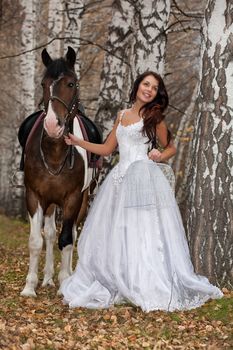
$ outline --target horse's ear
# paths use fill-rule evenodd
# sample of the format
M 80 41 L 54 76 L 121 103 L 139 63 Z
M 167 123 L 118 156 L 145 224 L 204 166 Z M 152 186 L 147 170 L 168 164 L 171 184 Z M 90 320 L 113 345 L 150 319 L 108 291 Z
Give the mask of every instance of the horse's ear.
M 48 67 L 51 63 L 53 61 L 49 54 L 48 53 L 46 49 L 47 48 L 44 48 L 41 54 L 43 65 L 44 63 L 45 67 Z
M 68 63 L 70 66 L 71 67 L 73 68 L 75 64 L 76 58 L 76 54 L 73 48 L 69 46 L 68 45 L 68 50 L 66 54 L 66 59 Z

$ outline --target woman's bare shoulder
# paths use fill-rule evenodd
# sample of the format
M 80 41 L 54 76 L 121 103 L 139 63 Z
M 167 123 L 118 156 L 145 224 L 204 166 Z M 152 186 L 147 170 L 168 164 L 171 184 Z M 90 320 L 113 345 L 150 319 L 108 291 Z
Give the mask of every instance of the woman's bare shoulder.
M 116 121 L 119 121 L 117 122 L 121 121 L 121 120 L 125 114 L 128 110 L 129 109 L 123 109 L 119 111 L 118 110 Z
M 131 109 L 129 108 L 125 108 L 127 109 L 123 109 L 118 112 L 118 114 L 117 114 L 120 119 L 124 116 L 127 115 L 127 116 L 131 114 Z
M 121 115 L 128 112 L 130 110 L 128 109 L 123 109 L 117 112 L 119 113 L 116 114 Z

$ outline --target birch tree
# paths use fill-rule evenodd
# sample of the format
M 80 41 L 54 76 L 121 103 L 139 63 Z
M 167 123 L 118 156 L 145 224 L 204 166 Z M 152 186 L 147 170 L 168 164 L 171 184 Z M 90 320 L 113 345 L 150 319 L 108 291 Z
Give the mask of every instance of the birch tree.
M 149 69 L 158 71 L 161 75 L 163 72 L 166 36 L 165 31 L 168 20 L 170 8 L 170 0 L 131 1 L 127 0 L 114 1 L 113 7 L 112 22 L 109 29 L 109 39 L 107 43 L 108 52 L 105 57 L 104 65 L 102 73 L 102 79 L 99 103 L 100 106 L 95 119 L 105 126 L 106 134 L 111 128 L 114 121 L 113 119 L 117 111 L 128 102 L 128 94 L 131 88 L 132 83 L 137 74 Z
M 20 89 L 15 89 L 15 98 L 20 101 L 20 109 L 15 113 L 13 122 L 14 128 L 14 140 L 12 143 L 13 154 L 8 168 L 9 180 L 19 167 L 21 155 L 21 148 L 17 139 L 17 135 L 18 125 L 22 119 L 31 113 L 35 110 L 35 67 L 36 65 L 35 52 L 32 51 L 20 56 L 19 62 L 20 72 L 20 76 L 19 81 Z M 24 18 L 21 30 L 22 35 L 21 38 L 21 49 L 28 52 L 32 47 L 32 43 L 34 42 L 36 17 L 38 12 L 37 3 L 34 1 L 21 0 L 21 5 L 24 12 Z M 24 205 L 24 187 L 13 187 L 9 184 L 7 187 L 11 193 L 11 205 L 9 208 L 9 213 L 15 215 L 19 213 Z M 16 173 L 16 183 L 19 185 L 23 185 L 23 174 Z
M 73 1 L 65 2 L 65 8 L 64 31 L 64 36 L 68 38 L 64 40 L 65 47 L 66 46 L 63 50 L 64 51 L 67 47 L 68 45 L 72 46 L 75 51 L 76 51 L 76 55 L 75 70 L 78 77 L 79 79 L 80 75 L 80 41 L 76 39 L 72 39 L 72 35 L 73 36 L 80 38 L 82 20 L 82 16 L 84 9 L 84 1 L 82 0 L 71 0 Z
M 62 44 L 61 40 L 58 39 L 60 35 L 62 34 L 64 19 L 64 6 L 62 1 L 53 0 L 49 0 L 48 3 L 48 23 L 47 21 L 48 32 L 47 36 L 48 40 L 51 39 L 57 39 L 53 41 L 49 46 L 48 50 L 49 50 L 52 57 L 56 58 L 60 56 L 61 54 L 61 48 Z
M 117 112 L 122 105 L 122 102 L 126 100 L 125 91 L 129 81 L 131 72 L 130 68 L 131 46 L 131 42 L 133 34 L 132 27 L 132 22 L 134 14 L 134 9 L 128 0 L 117 0 L 119 1 L 114 1 L 113 6 L 112 21 L 109 27 L 109 37 L 107 43 L 107 52 L 105 56 L 104 64 L 101 76 L 102 78 L 100 88 L 99 107 L 95 119 L 102 127 L 104 131 L 105 137 L 111 129 L 113 125 Z
M 118 111 L 127 105 L 129 92 L 136 75 L 148 69 L 154 69 L 162 75 L 165 50 L 165 44 L 166 38 L 165 31 L 168 20 L 170 8 L 170 0 L 154 0 L 142 1 L 118 0 L 113 3 L 112 23 L 109 28 L 109 39 L 107 43 L 107 51 L 103 67 L 99 101 L 99 108 L 95 120 L 104 128 L 104 137 L 108 134 L 112 127 Z
M 157 72 L 163 76 L 164 70 L 164 61 L 166 41 L 166 35 L 165 33 L 168 22 L 170 11 L 170 1 L 166 0 L 151 0 L 149 1 L 137 1 L 134 6 L 133 27 L 134 35 L 131 66 L 133 73 L 133 79 L 135 79 L 136 75 L 147 70 L 152 70 Z
M 49 45 L 49 49 L 51 53 L 52 57 L 57 58 L 63 56 L 66 50 L 68 45 L 72 46 L 76 53 L 76 60 L 75 69 L 78 76 L 80 75 L 80 69 L 79 54 L 80 42 L 78 39 L 80 36 L 81 26 L 81 22 L 82 14 L 84 10 L 84 0 L 74 0 L 67 2 L 68 1 L 49 0 L 48 19 L 48 39 L 56 39 Z M 64 38 L 64 40 L 60 39 Z
M 233 167 L 232 152 L 232 137 L 233 89 L 233 3 L 229 0 L 209 0 L 205 11 L 201 59 L 200 84 L 196 106 L 197 110 L 197 118 L 194 130 L 193 149 L 191 171 L 189 178 L 187 222 L 188 228 L 188 237 L 194 264 L 197 272 L 206 275 L 212 281 L 221 285 L 232 286 L 233 276 L 232 262 L 233 252 L 233 244 L 232 225 L 233 221 L 232 198 L 232 171 Z
M 82 18 L 82 22 L 80 36 L 81 40 L 80 47 L 80 74 L 79 78 L 80 92 L 80 99 L 85 109 L 86 114 L 89 118 L 94 119 L 98 109 L 98 100 L 100 91 L 101 71 L 103 66 L 103 62 L 105 54 L 105 48 L 108 37 L 108 30 L 112 17 L 112 0 L 102 0 L 100 1 L 86 0 L 83 13 L 81 13 Z
M 170 129 L 174 136 L 174 141 L 178 150 L 176 156 L 171 158 L 169 162 L 173 169 L 176 176 L 176 199 L 183 215 L 186 204 L 187 182 L 187 177 L 189 173 L 191 160 L 190 153 L 192 148 L 193 126 L 196 119 L 196 100 L 199 83 L 200 53 L 202 25 L 206 5 L 206 1 L 200 0 L 184 1 L 172 0 L 170 16 L 168 24 L 165 66 L 165 81 L 169 97 L 169 106 L 166 115 L 166 121 Z M 183 218 L 185 221 L 185 214 Z

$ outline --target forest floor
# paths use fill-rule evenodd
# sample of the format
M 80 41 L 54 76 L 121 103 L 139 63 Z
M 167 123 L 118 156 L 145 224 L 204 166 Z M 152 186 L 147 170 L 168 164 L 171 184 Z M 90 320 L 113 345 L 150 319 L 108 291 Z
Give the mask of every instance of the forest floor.
M 62 298 L 57 296 L 55 288 L 45 289 L 41 287 L 44 256 L 43 250 L 39 271 L 40 280 L 37 292 L 37 298 L 24 298 L 19 295 L 24 285 L 28 267 L 28 239 L 29 225 L 22 221 L 10 219 L 0 214 L 0 335 L 0 349 L 13 349 L 17 350 L 44 349 L 48 350 L 59 349 L 65 350 L 74 349 L 107 350 L 116 349 L 150 349 L 155 350 L 172 349 L 203 349 L 214 350 L 233 349 L 233 293 L 224 289 L 224 298 L 209 302 L 200 308 L 190 311 L 169 313 L 158 311 L 144 313 L 139 308 L 128 305 L 102 310 L 91 310 L 80 308 L 70 309 L 62 303 Z M 55 255 L 56 265 L 56 274 L 55 279 L 57 282 L 57 274 L 60 258 L 57 246 Z

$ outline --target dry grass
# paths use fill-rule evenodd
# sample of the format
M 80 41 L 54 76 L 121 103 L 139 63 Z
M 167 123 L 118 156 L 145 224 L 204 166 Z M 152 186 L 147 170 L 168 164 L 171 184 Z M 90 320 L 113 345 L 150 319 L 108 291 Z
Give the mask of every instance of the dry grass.
M 187 312 L 164 313 L 159 311 L 144 313 L 138 308 L 129 305 L 117 307 L 106 310 L 90 310 L 78 308 L 70 310 L 62 303 L 61 298 L 57 296 L 55 289 L 43 289 L 40 282 L 38 289 L 38 297 L 34 299 L 27 299 L 20 297 L 20 292 L 23 288 L 28 266 L 28 224 L 0 216 L 0 265 L 1 269 L 0 288 L 1 301 L 0 306 L 0 349 L 21 349 L 25 350 L 34 349 L 38 350 L 67 349 L 148 349 L 207 349 L 212 350 L 233 349 L 232 327 L 233 323 L 233 293 L 228 291 L 223 299 L 209 302 L 201 308 Z M 59 264 L 59 253 L 56 247 L 56 263 Z M 40 278 L 43 267 L 41 263 L 40 268 Z

